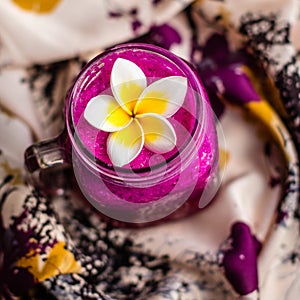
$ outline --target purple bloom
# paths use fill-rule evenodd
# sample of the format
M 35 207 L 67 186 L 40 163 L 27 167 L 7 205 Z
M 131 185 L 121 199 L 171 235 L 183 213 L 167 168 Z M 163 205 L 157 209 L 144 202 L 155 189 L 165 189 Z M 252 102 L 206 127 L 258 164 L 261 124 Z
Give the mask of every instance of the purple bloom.
M 218 34 L 213 34 L 207 41 L 203 48 L 200 48 L 196 45 L 193 46 L 192 55 L 192 62 L 196 67 L 202 78 L 217 115 L 221 114 L 224 108 L 220 106 L 220 96 L 234 104 L 246 104 L 252 101 L 260 101 L 261 99 L 253 84 L 249 75 L 245 72 L 246 67 L 250 68 L 252 71 L 258 69 L 254 60 L 251 56 L 244 51 L 231 52 L 229 48 L 228 43 L 225 37 Z M 198 52 L 202 53 L 202 56 L 197 55 Z M 197 57 L 201 57 L 200 61 Z
M 177 31 L 174 28 L 167 24 L 164 24 L 160 26 L 156 26 L 152 27 L 151 32 L 152 38 L 155 43 L 156 44 L 166 49 L 170 50 L 173 44 L 179 44 L 181 41 L 181 37 Z
M 152 26 L 148 34 L 145 35 L 134 40 L 136 42 L 140 42 L 152 44 L 159 46 L 168 50 L 170 50 L 172 46 L 172 45 L 181 43 L 181 37 L 177 31 L 174 28 L 167 24 L 162 24 L 164 25 L 156 26 Z
M 257 259 L 257 255 L 261 248 L 261 243 L 251 234 L 250 229 L 246 223 L 238 222 L 232 225 L 230 239 L 232 240 L 231 249 L 224 251 L 223 266 L 225 270 L 225 274 L 227 278 L 237 292 L 242 295 L 246 295 L 258 289 Z

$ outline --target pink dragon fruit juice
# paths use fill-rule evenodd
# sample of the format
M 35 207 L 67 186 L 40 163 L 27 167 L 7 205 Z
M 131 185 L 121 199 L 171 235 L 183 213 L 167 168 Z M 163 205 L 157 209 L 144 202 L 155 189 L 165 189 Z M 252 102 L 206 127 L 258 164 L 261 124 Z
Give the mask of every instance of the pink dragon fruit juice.
M 216 177 L 218 161 L 218 146 L 213 114 L 202 83 L 193 68 L 187 63 L 168 51 L 152 45 L 144 44 L 125 44 L 102 53 L 94 59 L 82 70 L 69 93 L 66 106 L 66 111 L 70 125 L 66 127 L 72 135 L 73 163 L 74 172 L 81 190 L 87 199 L 103 214 L 113 219 L 131 223 L 148 223 L 153 221 L 175 219 L 186 216 L 199 211 L 199 202 L 205 189 L 212 179 Z M 110 159 L 107 149 L 107 141 L 110 133 L 91 126 L 83 116 L 88 103 L 92 98 L 102 94 L 112 94 L 110 84 L 112 68 L 118 58 L 129 60 L 138 66 L 146 76 L 148 85 L 159 79 L 171 76 L 181 76 L 187 79 L 188 88 L 182 105 L 173 115 L 167 118 L 173 128 L 177 138 L 175 147 L 166 153 L 158 154 L 144 147 L 134 159 L 124 166 L 116 168 Z

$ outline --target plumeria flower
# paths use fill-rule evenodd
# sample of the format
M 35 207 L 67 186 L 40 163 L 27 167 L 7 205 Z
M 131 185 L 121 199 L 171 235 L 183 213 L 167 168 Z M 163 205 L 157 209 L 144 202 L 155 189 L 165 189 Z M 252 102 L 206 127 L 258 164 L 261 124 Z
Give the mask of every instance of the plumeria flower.
M 88 103 L 84 112 L 84 116 L 88 123 L 98 129 L 106 132 L 110 132 L 107 142 L 107 152 L 112 163 L 116 166 L 120 167 L 129 163 L 137 157 L 144 146 L 155 153 L 164 153 L 172 150 L 176 144 L 176 134 L 173 127 L 167 118 L 175 114 L 182 105 L 187 91 L 187 78 L 180 76 L 172 76 L 163 78 L 156 81 L 147 86 L 147 80 L 145 74 L 137 65 L 130 61 L 122 58 L 118 58 L 113 65 L 111 74 L 110 83 L 113 96 L 101 94 L 91 99 Z

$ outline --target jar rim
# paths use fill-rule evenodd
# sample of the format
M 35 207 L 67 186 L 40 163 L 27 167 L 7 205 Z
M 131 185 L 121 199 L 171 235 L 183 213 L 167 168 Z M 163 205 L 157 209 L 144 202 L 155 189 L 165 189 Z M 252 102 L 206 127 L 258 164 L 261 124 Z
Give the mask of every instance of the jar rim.
M 149 167 L 145 168 L 134 169 L 135 176 L 130 176 L 132 170 L 122 168 L 111 166 L 92 155 L 81 143 L 80 138 L 76 139 L 76 133 L 72 110 L 72 96 L 78 89 L 82 83 L 80 79 L 84 78 L 85 73 L 95 64 L 103 58 L 111 53 L 129 49 L 145 50 L 162 56 L 167 59 L 172 61 L 187 77 L 189 82 L 189 86 L 192 90 L 196 105 L 195 114 L 196 114 L 194 127 L 191 133 L 191 137 L 184 143 L 182 151 L 178 151 L 166 161 L 168 165 L 168 172 L 164 178 L 166 181 L 170 176 L 174 176 L 174 172 L 180 172 L 182 168 L 188 166 L 193 159 L 203 141 L 203 133 L 205 125 L 205 121 L 206 107 L 209 101 L 204 86 L 195 69 L 191 64 L 168 50 L 155 45 L 143 43 L 128 43 L 118 45 L 99 54 L 90 60 L 80 71 L 68 92 L 65 104 L 65 110 L 67 129 L 69 137 L 71 141 L 73 151 L 75 151 L 91 170 L 113 179 L 120 180 L 120 172 L 125 179 L 131 181 L 143 180 L 148 181 L 152 179 L 148 176 L 142 177 L 136 177 L 136 172 L 141 174 L 149 172 Z M 151 166 L 151 176 L 154 180 L 156 175 L 161 173 L 161 167 L 166 164 L 164 163 Z M 177 167 L 180 162 L 181 168 Z

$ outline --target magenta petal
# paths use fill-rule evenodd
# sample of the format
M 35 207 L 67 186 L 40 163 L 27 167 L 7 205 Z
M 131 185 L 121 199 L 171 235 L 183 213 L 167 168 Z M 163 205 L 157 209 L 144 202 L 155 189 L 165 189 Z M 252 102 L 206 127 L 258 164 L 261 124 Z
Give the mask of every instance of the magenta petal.
M 246 223 L 238 222 L 232 225 L 230 239 L 232 239 L 232 248 L 224 252 L 223 266 L 225 270 L 225 274 L 228 280 L 236 291 L 238 293 L 241 295 L 246 295 L 258 289 L 257 255 L 261 247 L 260 243 L 251 233 L 249 226 Z

